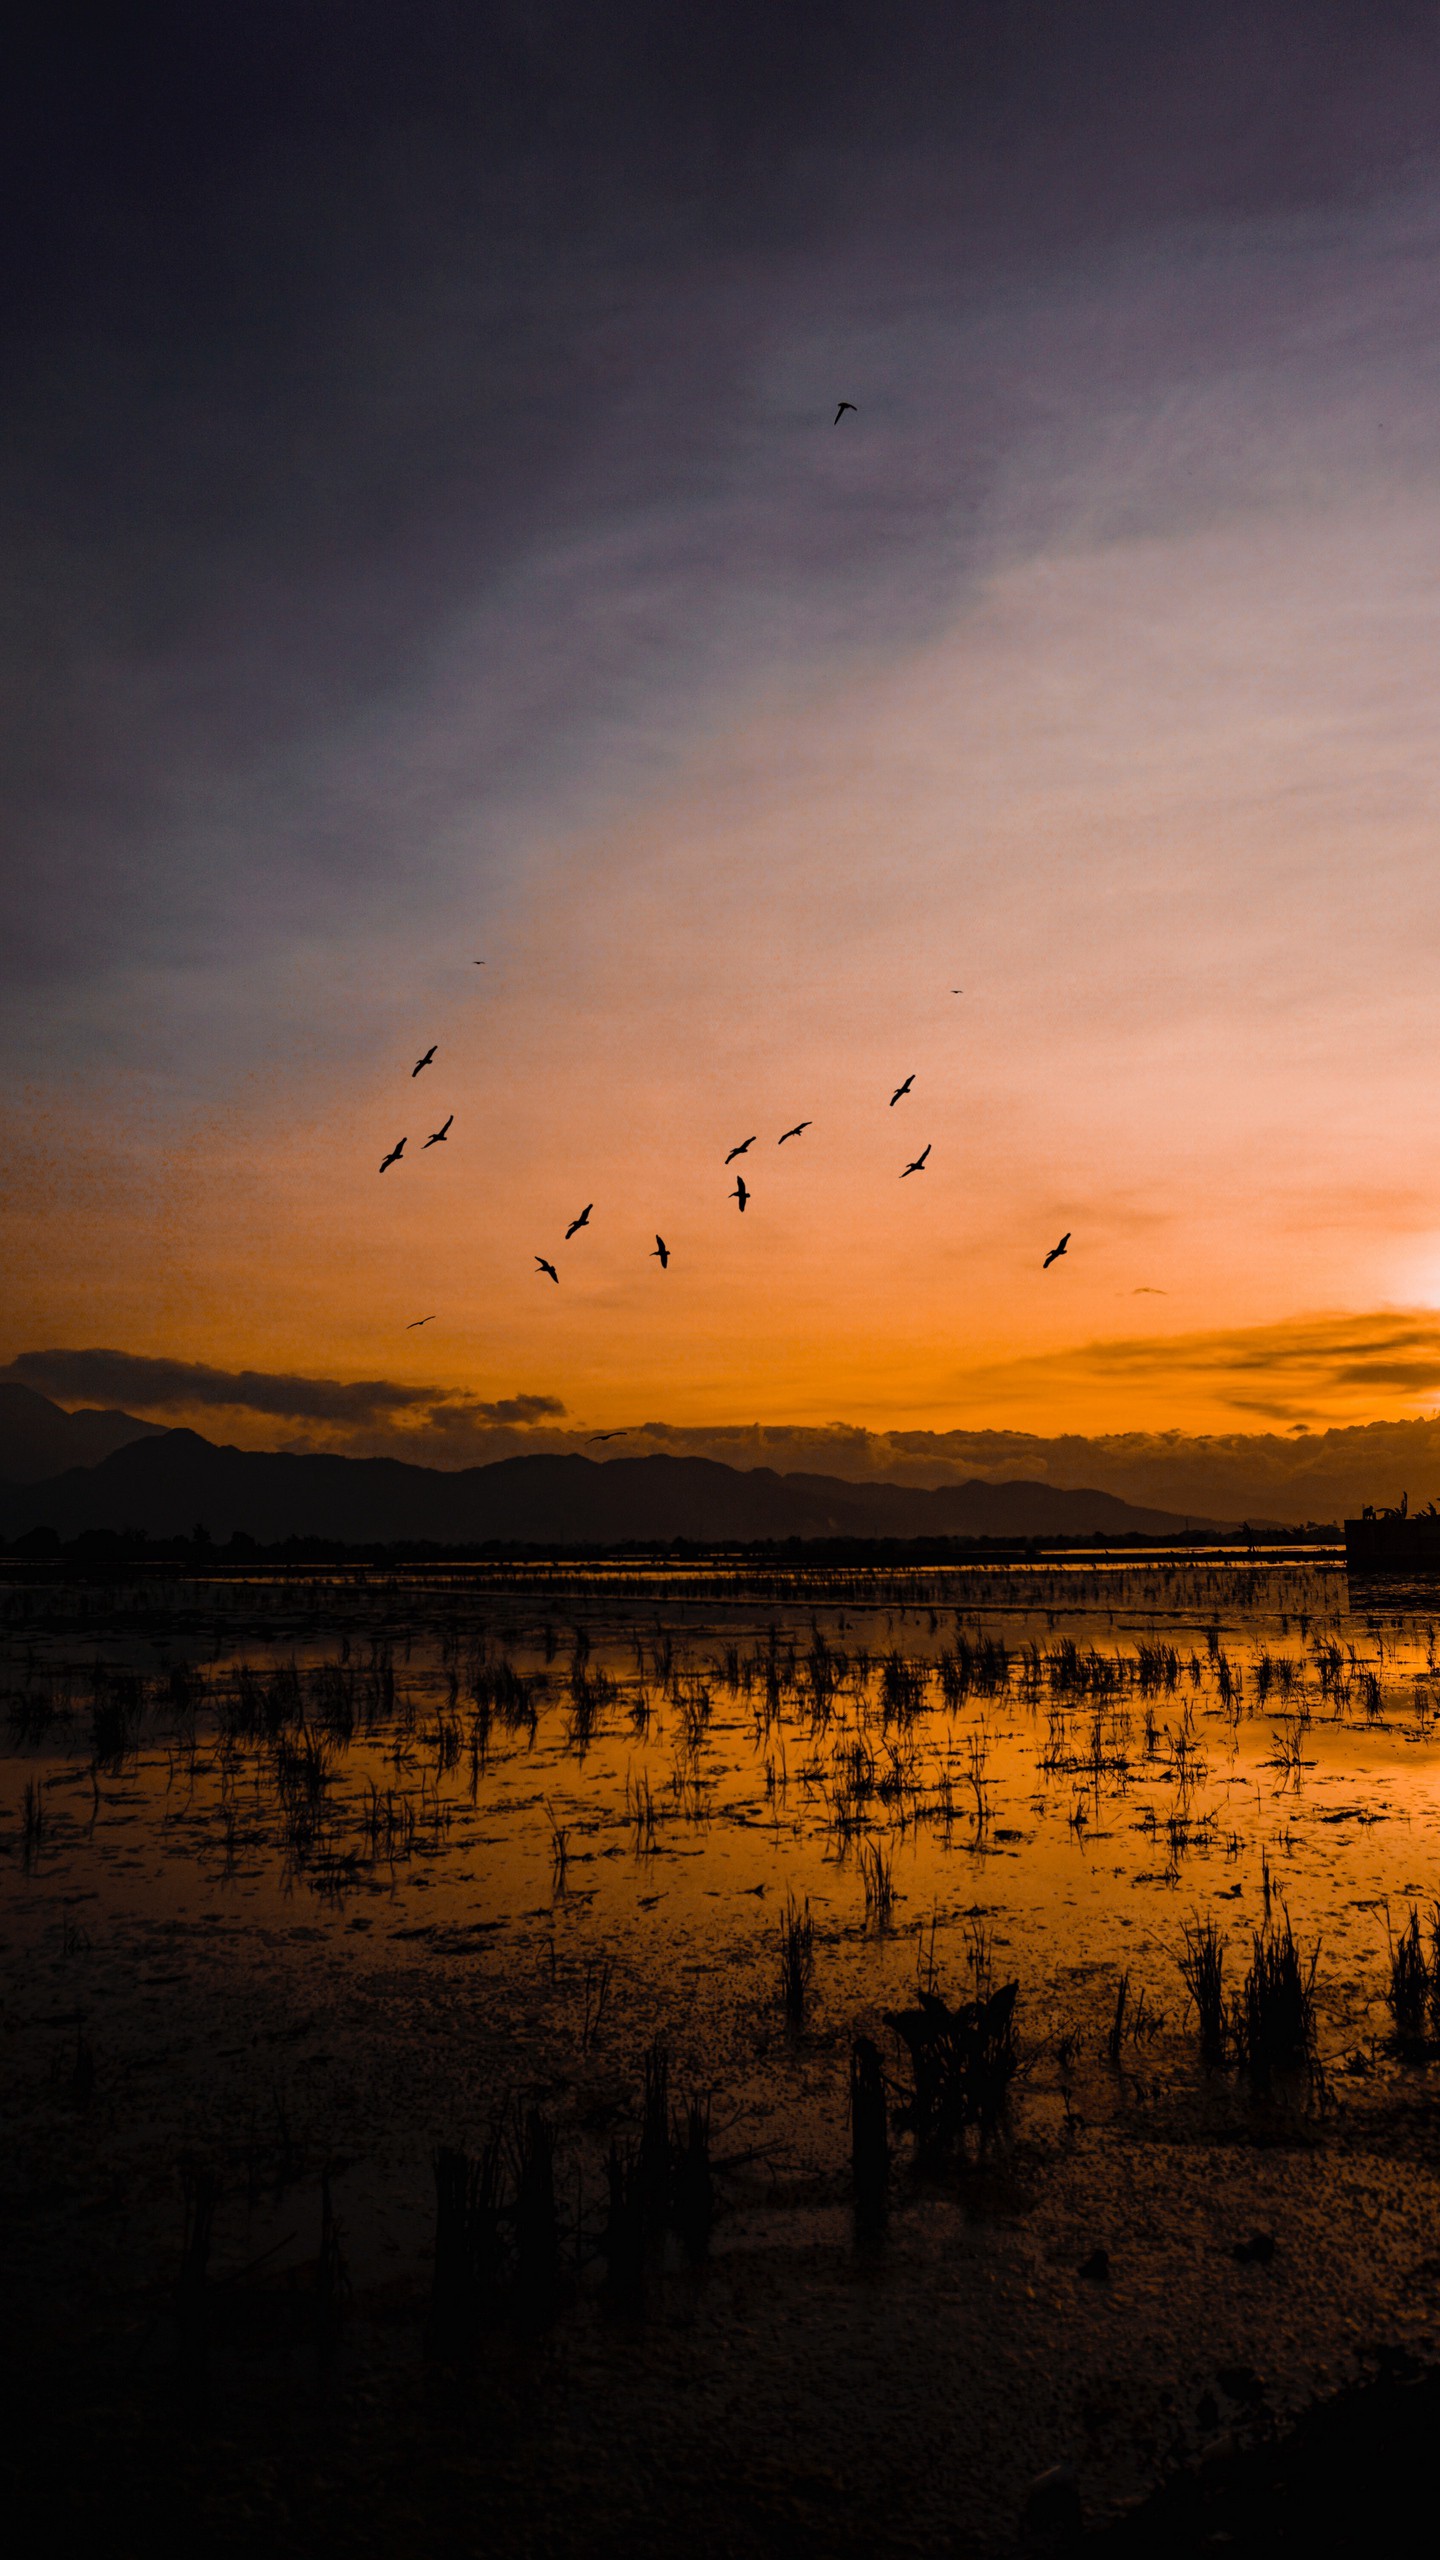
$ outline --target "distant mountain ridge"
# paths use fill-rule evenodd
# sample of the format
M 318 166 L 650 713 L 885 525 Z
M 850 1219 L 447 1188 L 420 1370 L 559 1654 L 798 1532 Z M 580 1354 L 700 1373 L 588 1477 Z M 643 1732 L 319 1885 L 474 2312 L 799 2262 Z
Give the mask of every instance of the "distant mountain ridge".
M 83 1409 L 70 1413 L 24 1383 L 0 1380 L 0 1484 L 22 1484 L 43 1480 L 68 1469 L 92 1467 L 126 1444 L 163 1434 L 165 1427 L 116 1410 Z
M 0 1525 L 9 1538 L 44 1525 L 68 1539 L 91 1529 L 138 1530 L 160 1537 L 187 1536 L 199 1521 L 217 1541 L 239 1530 L 265 1543 L 296 1536 L 364 1543 L 418 1540 L 457 1544 L 495 1539 L 583 1545 L 680 1536 L 697 1542 L 802 1538 L 909 1538 L 1138 1532 L 1159 1535 L 1225 1525 L 1133 1505 L 1104 1492 L 979 1479 L 933 1490 L 760 1469 L 741 1471 L 711 1459 L 661 1456 L 599 1460 L 580 1455 L 523 1455 L 460 1471 L 439 1471 L 389 1459 L 242 1451 L 182 1429 L 132 1440 L 92 1466 L 70 1468 L 44 1481 L 0 1487 Z

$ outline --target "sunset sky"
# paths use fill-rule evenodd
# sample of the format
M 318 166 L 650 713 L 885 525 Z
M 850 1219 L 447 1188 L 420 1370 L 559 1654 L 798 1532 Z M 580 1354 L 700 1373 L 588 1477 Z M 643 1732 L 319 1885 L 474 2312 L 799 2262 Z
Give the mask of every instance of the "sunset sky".
M 1440 1389 L 1440 43 L 1433 10 L 1384 4 L 665 8 L 269 6 L 118 19 L 86 54 L 56 22 L 3 110 L 17 262 L 6 278 L 7 721 L 3 1361 L 65 1348 L 401 1390 L 385 1423 L 532 1398 L 571 1427 L 849 1422 L 874 1430 L 1261 1431 L 1435 1412 Z M 326 1414 L 259 1392 L 81 1386 L 36 1382 L 258 1443 L 326 1433 Z M 723 1157 L 754 1131 L 742 1218 Z

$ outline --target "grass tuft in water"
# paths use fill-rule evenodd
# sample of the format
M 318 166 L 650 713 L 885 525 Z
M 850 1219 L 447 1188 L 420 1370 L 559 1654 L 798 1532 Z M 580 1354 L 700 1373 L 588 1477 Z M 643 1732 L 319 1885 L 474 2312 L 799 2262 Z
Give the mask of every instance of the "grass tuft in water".
M 1185 1947 L 1179 1961 L 1180 1971 L 1196 2011 L 1202 2058 L 1208 2068 L 1224 2062 L 1229 2038 L 1224 1983 L 1226 1945 L 1213 1920 L 1197 1921 L 1185 1927 Z
M 1280 1924 L 1254 1934 L 1252 1962 L 1234 2010 L 1233 2031 L 1239 2060 L 1256 2088 L 1267 2087 L 1274 2073 L 1307 2070 L 1315 2057 L 1315 2009 L 1313 1986 L 1319 1951 L 1318 1941 L 1306 1963 L 1286 1915 Z
M 1407 1925 L 1391 1946 L 1391 1976 L 1387 1999 L 1394 2025 L 1395 2042 L 1402 2052 L 1426 2048 L 1440 2037 L 1440 1905 L 1433 1906 L 1429 1938 L 1422 1932 L 1418 1907 L 1411 1904 Z
M 788 2023 L 798 2028 L 804 2023 L 814 1972 L 814 1928 L 808 1900 L 801 1909 L 790 1895 L 779 1928 L 779 1972 L 782 2003 Z
M 913 2131 L 919 2156 L 939 2156 L 954 2149 L 968 2128 L 976 2127 L 983 2143 L 999 2122 L 1017 2064 L 1014 2019 L 1019 1984 L 1012 1982 L 988 1996 L 953 2010 L 937 1992 L 921 1991 L 916 2009 L 884 2012 L 885 2020 L 908 2050 L 912 2075 L 912 2093 L 895 2118 Z

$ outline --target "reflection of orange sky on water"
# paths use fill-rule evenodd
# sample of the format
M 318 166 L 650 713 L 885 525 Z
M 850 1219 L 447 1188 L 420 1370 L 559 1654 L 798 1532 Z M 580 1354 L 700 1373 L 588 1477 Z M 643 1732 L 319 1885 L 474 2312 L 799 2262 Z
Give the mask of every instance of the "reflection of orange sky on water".
M 1089 2003 L 1085 1966 L 1134 1963 L 1178 2050 L 1188 2035 L 1177 1971 L 1186 1920 L 1208 1911 L 1240 1961 L 1266 1912 L 1264 1877 L 1303 1939 L 1320 1939 L 1323 2042 L 1377 2027 L 1388 1960 L 1385 1909 L 1428 1894 L 1440 1825 L 1440 1761 L 1424 1622 L 1353 1615 L 1342 1574 L 1061 1574 L 1027 1577 L 932 1571 L 924 1587 L 941 1609 L 867 1608 L 853 1586 L 841 1611 L 821 1578 L 787 1596 L 681 1598 L 663 1573 L 611 1591 L 573 1576 L 559 1605 L 592 1633 L 588 1670 L 616 1683 L 580 1741 L 564 1651 L 546 1664 L 535 1621 L 558 1608 L 553 1584 L 449 1587 L 441 1610 L 511 1625 L 513 1666 L 540 1681 L 536 1732 L 492 1715 L 477 1771 L 470 1766 L 471 1705 L 452 1703 L 435 1639 L 435 1599 L 416 1576 L 401 1611 L 415 1638 L 399 1686 L 415 1713 L 330 1749 L 341 1891 L 325 1885 L 323 1858 L 288 1855 L 270 1755 L 251 1745 L 243 1784 L 214 1757 L 206 1729 L 181 1802 L 172 1751 L 144 1745 L 138 1766 L 103 1783 L 101 1812 L 69 1749 L 47 1786 L 51 1839 L 28 1896 L 46 1926 L 57 1888 L 87 1887 L 91 1922 L 264 1925 L 316 1938 L 366 1964 L 393 1937 L 388 1959 L 429 1961 L 433 1934 L 546 1924 L 588 1953 L 613 1945 L 649 1971 L 647 1998 L 677 1998 L 694 1955 L 772 1973 L 776 1913 L 788 1891 L 811 1902 L 821 1929 L 823 2006 L 842 2013 L 902 1997 L 914 1976 L 916 1926 L 936 1914 L 944 1976 L 954 1989 L 977 1911 L 990 1925 L 998 1962 L 1071 2021 Z M 304 1635 L 271 1646 L 244 1622 L 243 1585 L 228 1586 L 232 1662 L 334 1662 L 343 1626 L 363 1662 L 366 1626 L 394 1623 L 395 1600 L 354 1585 Z M 1012 1651 L 1009 1682 L 945 1707 L 933 1666 L 955 1639 L 950 1604 L 969 1632 L 1002 1638 Z M 1018 1650 L 1029 1641 L 1049 1658 L 1066 1638 L 1128 1667 L 1114 1693 L 1068 1694 L 1046 1674 L 1027 1689 Z M 838 1664 L 869 1648 L 864 1707 L 844 1667 L 826 1720 L 813 1724 L 804 1661 L 817 1616 Z M 882 1715 L 878 1666 L 892 1648 L 931 1667 L 924 1705 L 909 1722 Z M 417 1807 L 416 1847 L 395 1859 L 364 1848 L 370 1788 Z M 873 1928 L 856 1847 L 875 1840 L 892 1861 L 895 1935 Z M 836 1823 L 859 1743 L 881 1779 L 905 1768 L 904 1804 L 871 1786 L 848 1833 Z M 762 1664 L 772 1624 L 801 1658 L 767 1724 Z M 636 1675 L 637 1641 L 663 1622 L 673 1636 L 675 1689 Z M 1140 1644 L 1177 1649 L 1176 1686 L 1136 1685 Z M 1354 1647 L 1341 1692 L 1318 1681 L 1319 1647 Z M 656 1813 L 653 1849 L 638 1842 L 632 1805 L 643 1776 Z M 724 1646 L 737 1644 L 751 1684 L 737 1694 L 718 1673 Z M 461 1748 L 447 1772 L 434 1769 L 434 1737 L 449 1716 Z M 682 1704 L 699 1679 L 708 1703 L 692 1750 Z M 1222 1657 L 1240 1684 L 1233 1718 L 1219 1694 Z M 1266 1655 L 1293 1679 L 1262 1690 L 1257 1672 Z M 564 1880 L 555 1878 L 555 1823 L 569 1843 Z M 1283 1764 L 1303 1704 L 1298 1773 Z M 240 1813 L 233 1855 L 224 1848 L 226 1807 Z M 505 1935 L 490 1952 L 513 1965 L 517 1940 Z M 1382 1691 L 1367 1711 L 1364 1674 L 1372 1669 Z M 650 1708 L 642 1727 L 629 1712 L 642 1689 Z M 986 1821 L 976 1825 L 975 1749 Z M 953 1811 L 937 1810 L 947 1770 Z
M 1228 1425 L 1267 1411 L 1264 1379 L 1219 1365 L 1090 1359 L 1077 1346 L 1287 1326 L 1300 1310 L 1428 1303 L 1440 1274 L 1433 1016 L 1432 637 L 1422 609 L 1437 538 L 1429 512 L 1379 500 L 1344 517 L 1080 550 L 1003 575 L 927 650 L 728 716 L 705 745 L 518 874 L 508 911 L 482 930 L 458 915 L 415 965 L 391 950 L 295 980 L 298 1063 L 289 1059 L 189 1120 L 132 1085 L 76 1089 L 16 1118 L 17 1243 L 6 1292 L 9 1344 L 102 1342 L 232 1366 L 433 1380 L 479 1393 L 551 1392 L 585 1420 L 851 1419 L 881 1424 Z M 1414 1384 L 1312 1381 L 1299 1408 L 1319 1419 L 1416 1410 Z M 738 1216 L 723 1155 L 754 1130 L 751 1208 Z M 592 1230 L 564 1247 L 563 1225 L 593 1198 Z M 380 1155 L 405 1131 L 407 1160 L 377 1180 Z M 1069 1227 L 1069 1258 L 1042 1275 L 1041 1255 Z M 902 1184 L 900 1167 L 929 1142 L 928 1171 Z M 669 1273 L 647 1258 L 657 1229 L 673 1248 Z M 534 1272 L 539 1252 L 559 1261 L 559 1291 Z M 440 1053 L 418 1082 L 408 1068 L 433 1038 Z M 806 1116 L 815 1126 L 779 1151 L 778 1131 Z M 420 1152 L 450 1110 L 450 1142 Z

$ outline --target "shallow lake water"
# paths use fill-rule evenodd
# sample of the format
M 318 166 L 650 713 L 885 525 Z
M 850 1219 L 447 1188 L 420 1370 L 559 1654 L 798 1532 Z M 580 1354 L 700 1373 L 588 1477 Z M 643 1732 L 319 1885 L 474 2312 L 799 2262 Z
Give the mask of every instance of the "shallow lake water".
M 618 2391 L 643 2465 L 697 2463 L 715 2401 L 761 2481 L 757 2549 L 778 2517 L 841 2548 L 832 2503 L 857 2513 L 851 2465 L 890 2485 L 865 2524 L 866 2547 L 932 2548 L 959 2496 L 977 2549 L 1005 2540 L 1047 2463 L 1073 2461 L 1096 2515 L 1225 2433 L 1264 2424 L 1378 2356 L 1431 2351 L 1440 2193 L 1426 2064 L 1392 2051 L 1391 1943 L 1440 1886 L 1440 1590 L 1350 1590 L 1334 1563 L 1086 1559 L 1021 1567 L 761 1571 L 730 1561 L 83 1583 L 18 1573 L 0 1592 L 8 2112 L 37 2318 L 49 2340 L 154 2329 L 200 2166 L 216 2190 L 215 2268 L 265 2298 L 316 2258 L 317 2180 L 329 2176 L 349 2285 L 348 2389 L 401 2397 L 394 2336 L 424 2317 L 438 2143 L 468 2150 L 536 2104 L 553 2132 L 571 2292 L 545 2353 L 583 2400 L 587 2477 Z M 929 1987 L 956 2005 L 1015 1981 L 1018 2066 L 1004 2123 L 944 2172 L 917 2173 L 900 2136 L 886 2241 L 857 2251 L 849 2206 L 848 2066 L 857 2033 L 881 2042 L 898 2097 L 906 2058 L 882 2018 Z M 660 2044 L 677 2098 L 709 2101 L 720 2206 L 707 2269 L 660 2268 L 641 2319 L 607 2323 L 596 2288 L 608 2151 L 636 2137 L 646 2050 Z M 1314 1984 L 1315 2037 L 1309 2066 L 1262 2090 L 1231 2059 L 1204 2067 L 1182 1962 L 1213 1924 L 1233 2002 L 1260 1934 L 1289 1925 Z M 785 1921 L 812 1929 L 803 2018 L 786 2018 L 779 1977 Z M 575 2413 L 546 2461 L 553 2548 L 565 2550 Z M 610 2463 L 615 2537 L 624 2540 L 634 2482 Z

